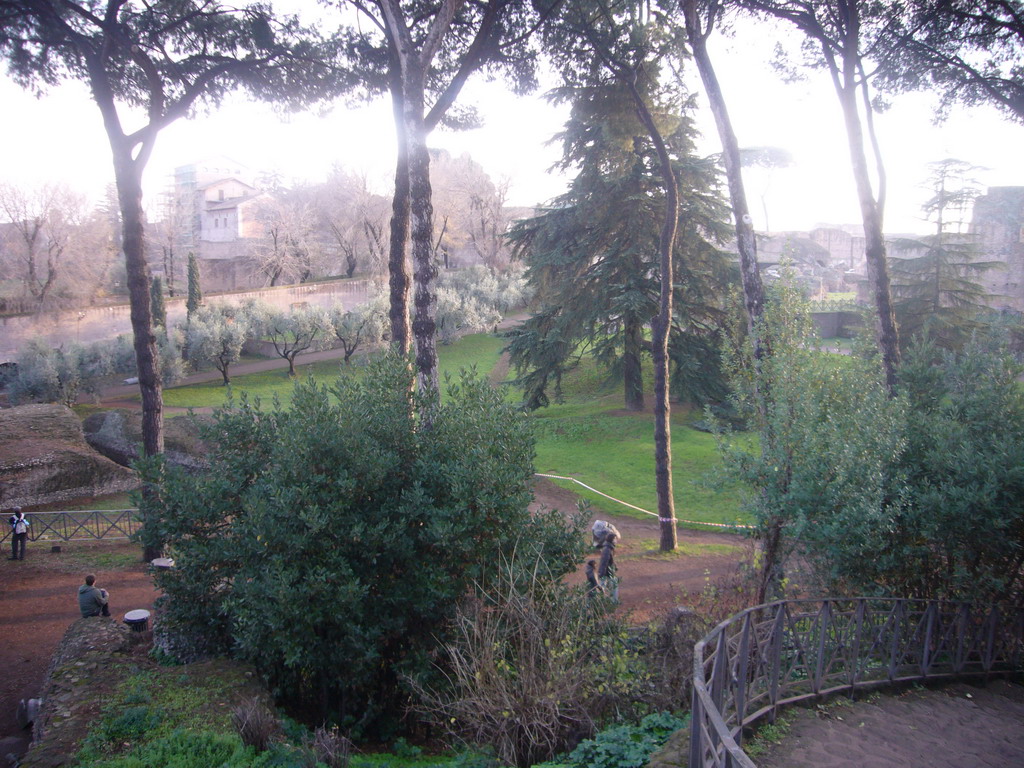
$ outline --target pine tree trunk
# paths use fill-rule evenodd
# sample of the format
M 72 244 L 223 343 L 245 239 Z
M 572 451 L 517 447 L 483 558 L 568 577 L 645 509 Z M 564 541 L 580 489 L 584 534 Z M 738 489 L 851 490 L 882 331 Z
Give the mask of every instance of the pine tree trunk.
M 410 212 L 408 150 L 401 81 L 391 87 L 393 107 L 397 137 L 397 158 L 390 230 L 389 259 L 388 263 L 390 296 L 389 315 L 393 348 L 400 354 L 409 355 L 412 335 L 409 310 L 410 276 L 407 255 Z
M 673 492 L 670 419 L 668 338 L 672 323 L 673 283 L 673 252 L 679 212 L 677 183 L 668 151 L 660 132 L 634 81 L 628 82 L 638 117 L 646 128 L 657 151 L 665 195 L 665 207 L 663 223 L 659 238 L 660 276 L 659 312 L 652 322 L 653 334 L 655 441 L 655 474 L 660 530 L 660 551 L 672 551 L 678 546 Z
M 864 143 L 864 136 L 858 106 L 858 92 L 867 85 L 858 79 L 855 57 L 857 49 L 857 27 L 855 18 L 849 22 L 841 80 L 838 73 L 834 75 L 834 86 L 842 108 L 847 135 L 852 168 L 857 190 L 865 236 L 866 271 L 876 310 L 876 338 L 880 352 L 883 371 L 890 396 L 896 396 L 897 371 L 900 362 L 899 341 L 888 271 L 886 247 L 883 232 L 883 208 L 881 191 L 877 199 L 872 189 Z M 878 161 L 880 189 L 882 184 L 882 165 Z
M 115 171 L 123 224 L 123 246 L 130 303 L 130 311 L 142 404 L 142 436 L 145 455 L 152 456 L 163 452 L 162 382 L 159 373 L 159 361 L 153 323 L 149 270 L 145 260 L 141 176 L 130 156 L 130 148 L 115 148 Z
M 130 304 L 130 312 L 142 405 L 142 434 L 144 455 L 151 456 L 162 454 L 164 450 L 162 403 L 162 386 L 152 313 L 149 270 L 145 260 L 141 177 L 142 165 L 133 160 L 131 153 L 132 148 L 128 140 L 111 137 L 115 174 L 122 217 L 123 247 Z M 156 521 L 151 516 L 156 514 L 158 506 L 156 499 L 157 490 L 147 485 L 143 502 L 144 516 L 143 525 L 155 525 Z M 146 544 L 142 558 L 147 562 L 161 555 L 161 548 L 154 544 Z
M 643 324 L 635 316 L 627 316 L 624 331 L 623 373 L 625 406 L 628 411 L 641 411 L 645 408 L 642 369 Z
M 702 33 L 696 11 L 696 0 L 686 0 L 684 9 L 686 16 L 686 25 L 693 55 L 707 95 L 723 149 L 723 160 L 734 218 L 740 262 L 743 294 L 749 330 L 753 332 L 764 310 L 764 291 L 756 255 L 756 241 L 743 183 L 739 147 L 727 109 L 725 100 L 706 46 L 706 34 Z M 754 336 L 755 361 L 761 360 L 765 352 L 763 339 Z
M 429 173 L 429 153 L 426 143 L 426 130 L 423 119 L 423 93 L 421 88 L 407 87 L 405 99 L 406 130 L 409 150 L 408 165 L 412 252 L 414 275 L 414 314 L 412 329 L 416 347 L 416 366 L 418 387 L 421 392 L 438 392 L 438 383 L 436 340 L 436 294 L 433 287 L 438 273 L 433 260 L 433 214 Z
M 757 259 L 755 235 L 744 188 L 739 147 L 723 94 L 706 45 L 707 37 L 713 29 L 717 5 L 708 10 L 707 25 L 703 27 L 697 12 L 697 0 L 685 0 L 683 7 L 688 38 L 709 102 L 723 149 L 723 160 L 733 213 L 741 271 L 741 281 L 748 332 L 751 338 L 752 354 L 755 373 L 753 384 L 756 404 L 762 420 L 762 453 L 767 454 L 773 441 L 768 414 L 770 392 L 768 383 L 761 374 L 762 364 L 771 351 L 770 340 L 763 336 L 760 321 L 764 310 L 765 296 Z M 760 534 L 762 549 L 762 570 L 758 589 L 760 598 L 774 588 L 772 580 L 781 585 L 782 565 L 779 561 L 782 522 L 774 517 L 764 522 Z

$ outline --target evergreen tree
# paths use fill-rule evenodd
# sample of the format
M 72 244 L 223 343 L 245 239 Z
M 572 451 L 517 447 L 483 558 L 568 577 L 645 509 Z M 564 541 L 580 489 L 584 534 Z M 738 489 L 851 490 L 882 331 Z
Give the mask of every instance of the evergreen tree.
M 166 328 L 166 307 L 163 290 L 163 282 L 161 277 L 157 276 L 151 280 L 151 303 L 154 326 Z
M 187 314 L 190 319 L 202 303 L 202 294 L 200 282 L 200 274 L 197 260 L 193 252 L 188 254 L 188 268 L 187 272 L 188 286 L 188 293 L 186 303 Z
M 512 334 L 509 349 L 529 408 L 548 404 L 551 385 L 559 397 L 561 376 L 589 353 L 623 378 L 626 407 L 635 411 L 645 407 L 641 362 L 650 345 L 644 329 L 658 312 L 658 238 L 664 197 L 655 150 L 634 112 L 629 93 L 620 85 L 612 83 L 563 91 L 573 102 L 572 116 L 561 136 L 564 146 L 562 166 L 581 168 L 570 189 L 542 213 L 515 226 L 510 234 L 517 252 L 528 266 L 527 277 L 536 293 L 537 311 Z M 701 362 L 674 358 L 674 387 L 696 396 L 720 395 L 717 345 L 709 342 L 718 325 L 732 273 L 717 244 L 728 235 L 727 209 L 721 198 L 713 163 L 695 157 L 688 101 L 664 93 L 650 98 L 659 117 L 676 122 L 665 133 L 678 185 L 680 206 L 674 252 L 675 308 L 670 342 L 673 350 L 701 351 Z
M 892 242 L 892 249 L 898 256 L 889 260 L 893 280 L 894 306 L 905 345 L 918 335 L 944 349 L 959 349 L 979 325 L 978 316 L 986 307 L 987 291 L 974 279 L 981 273 L 1001 266 L 1000 261 L 979 261 L 975 235 L 963 232 L 966 212 L 979 189 L 969 176 L 976 168 L 960 160 L 946 159 L 931 164 L 930 182 L 934 192 L 922 208 L 935 223 L 934 234 L 916 239 L 899 239 Z

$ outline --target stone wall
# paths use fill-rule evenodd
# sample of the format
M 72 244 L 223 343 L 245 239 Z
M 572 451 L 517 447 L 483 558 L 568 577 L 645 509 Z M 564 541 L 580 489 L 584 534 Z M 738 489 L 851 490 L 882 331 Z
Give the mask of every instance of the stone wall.
M 56 347 L 68 341 L 77 341 L 84 344 L 116 337 L 121 334 L 131 333 L 130 308 L 128 303 L 43 315 L 0 317 L 0 362 L 13 361 L 19 349 L 33 337 L 38 337 Z M 348 309 L 366 302 L 372 287 L 371 280 L 357 279 L 264 288 L 204 296 L 205 303 L 220 303 L 239 304 L 250 299 L 259 300 L 278 309 L 285 309 L 298 304 L 308 304 L 328 308 L 340 303 Z M 186 314 L 184 296 L 166 299 L 168 324 L 184 323 Z
M 971 230 L 978 238 L 983 259 L 1003 262 L 1003 268 L 989 270 L 978 277 L 977 281 L 992 295 L 991 305 L 997 309 L 1024 311 L 1024 187 L 991 187 L 986 195 L 977 198 L 974 205 Z

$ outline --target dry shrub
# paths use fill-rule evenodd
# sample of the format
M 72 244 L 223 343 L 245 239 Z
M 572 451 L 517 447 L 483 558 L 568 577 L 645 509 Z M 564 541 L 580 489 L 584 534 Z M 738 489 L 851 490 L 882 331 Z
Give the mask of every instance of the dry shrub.
M 653 711 L 671 712 L 687 708 L 691 693 L 694 645 L 706 632 L 709 625 L 694 611 L 681 607 L 670 610 L 660 623 L 650 623 L 644 634 L 642 655 L 650 678 L 650 688 L 647 701 Z
M 703 589 L 692 601 L 692 610 L 703 624 L 703 630 L 697 640 L 722 621 L 750 607 L 757 605 L 757 581 L 753 571 L 742 570 L 728 576 L 724 577 L 713 583 L 708 578 Z
M 338 728 L 335 726 L 331 728 L 318 727 L 305 744 L 310 759 L 309 764 L 310 768 L 315 768 L 317 763 L 321 763 L 330 768 L 347 768 L 353 746 L 351 741 L 339 732 Z
M 276 718 L 262 700 L 256 696 L 238 705 L 232 711 L 232 720 L 236 731 L 245 745 L 254 747 L 261 752 L 267 749 L 271 742 L 280 732 L 280 726 Z
M 637 693 L 629 686 L 635 669 L 629 662 L 620 623 L 607 616 L 603 606 L 586 600 L 580 591 L 536 580 L 517 584 L 514 575 L 504 574 L 496 588 L 462 606 L 457 614 L 455 639 L 445 646 L 449 687 L 444 690 L 418 688 L 420 712 L 455 737 L 471 744 L 492 746 L 499 761 L 525 768 L 566 750 L 593 733 L 603 714 L 623 704 Z

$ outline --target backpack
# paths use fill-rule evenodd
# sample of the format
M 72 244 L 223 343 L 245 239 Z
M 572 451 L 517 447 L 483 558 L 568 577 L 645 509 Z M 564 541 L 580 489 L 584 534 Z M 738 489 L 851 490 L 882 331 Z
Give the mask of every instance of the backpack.
M 26 533 L 28 525 L 27 521 L 23 518 L 19 518 L 14 520 L 14 533 L 19 534 Z
M 606 535 L 610 534 L 614 536 L 617 540 L 621 541 L 621 537 L 614 525 L 602 520 L 596 520 L 592 529 L 593 542 L 595 547 L 600 546 L 604 543 Z

